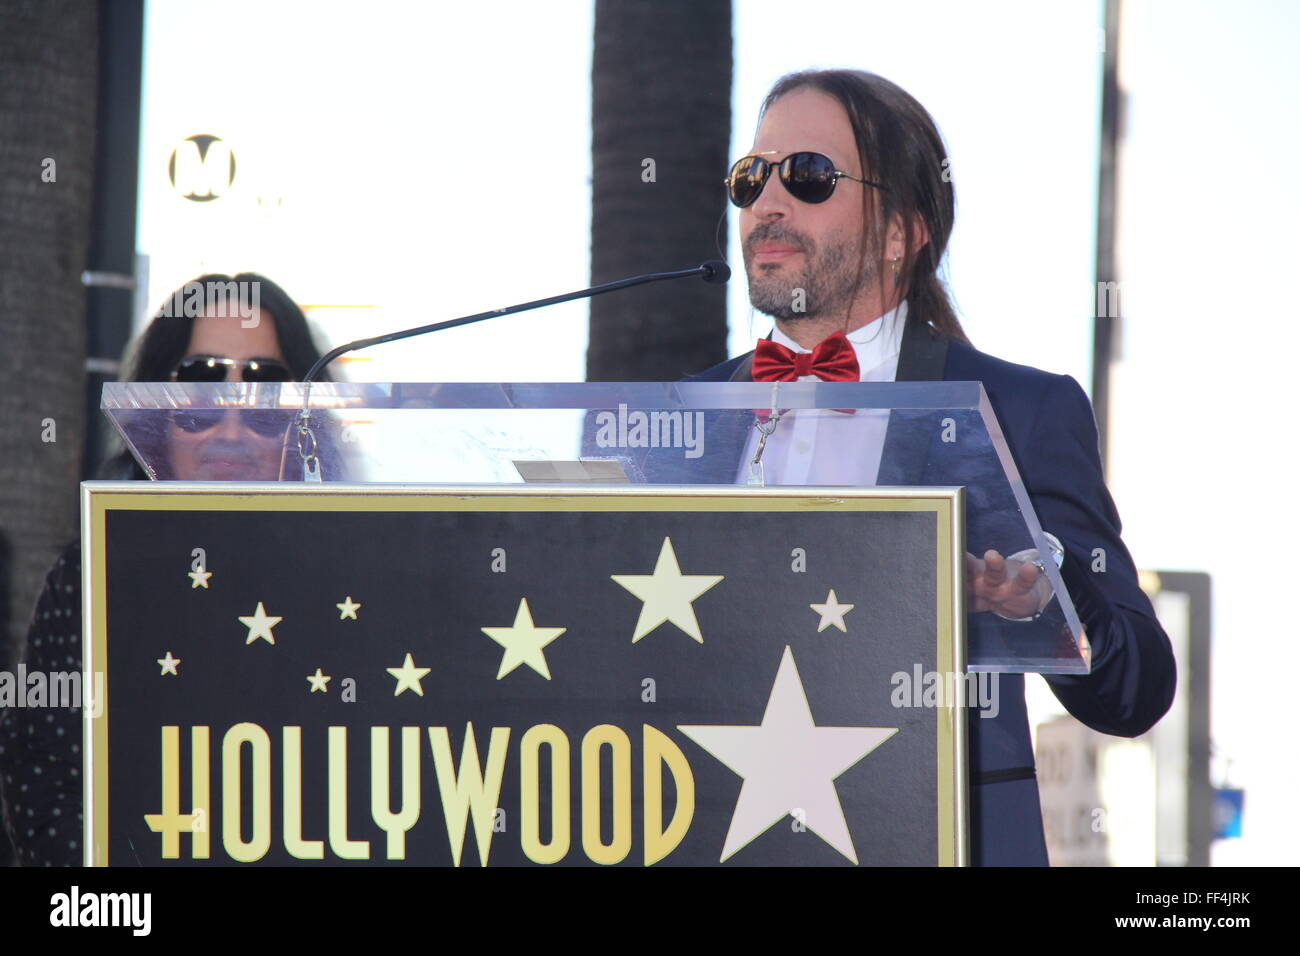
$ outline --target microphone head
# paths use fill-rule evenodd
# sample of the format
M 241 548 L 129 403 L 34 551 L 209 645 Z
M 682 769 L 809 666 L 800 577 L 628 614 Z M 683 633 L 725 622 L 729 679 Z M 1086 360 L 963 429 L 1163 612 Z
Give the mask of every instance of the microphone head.
M 703 263 L 700 267 L 705 282 L 715 284 L 725 284 L 731 276 L 731 271 L 728 265 L 721 260 L 713 259 Z

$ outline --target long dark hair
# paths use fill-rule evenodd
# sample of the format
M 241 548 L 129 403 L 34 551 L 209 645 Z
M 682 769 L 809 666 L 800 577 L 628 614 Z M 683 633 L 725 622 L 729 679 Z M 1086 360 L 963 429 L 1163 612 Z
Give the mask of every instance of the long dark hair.
M 239 289 L 256 282 L 263 316 L 272 319 L 282 355 L 295 380 L 302 379 L 322 354 L 313 342 L 306 319 L 300 308 L 278 284 L 257 273 L 241 273 L 232 277 L 224 274 L 207 274 L 188 282 L 168 295 L 132 349 L 121 380 L 125 382 L 165 382 L 187 352 L 193 332 L 196 309 L 177 310 L 171 306 L 199 289 L 203 290 L 205 311 L 230 300 L 216 298 L 234 282 Z M 100 471 L 100 477 L 108 479 L 148 479 L 128 449 L 122 448 L 110 457 Z M 327 369 L 316 376 L 316 381 L 330 381 Z
M 780 78 L 764 100 L 760 116 L 780 97 L 800 88 L 811 88 L 835 98 L 845 110 L 853 130 L 864 177 L 883 183 L 888 190 L 863 189 L 863 208 L 867 231 L 863 238 L 858 279 L 860 284 L 867 254 L 876 259 L 882 282 L 890 273 L 884 251 L 885 226 L 898 214 L 905 237 L 905 254 L 899 270 L 901 297 L 907 301 L 909 317 L 929 324 L 942 335 L 969 343 L 938 272 L 952 229 L 955 213 L 955 196 L 943 141 L 933 119 L 916 99 L 892 82 L 866 71 L 838 70 L 803 70 Z M 917 218 L 923 223 L 929 240 L 913 253 Z M 879 213 L 873 216 L 874 203 L 881 202 Z
M 298 306 L 278 284 L 256 273 L 241 273 L 237 275 L 208 274 L 191 281 L 169 295 L 137 342 L 123 380 L 137 382 L 165 382 L 181 359 L 185 357 L 192 336 L 195 316 L 188 314 L 177 314 L 167 306 L 193 290 L 203 289 L 206 308 L 215 308 L 223 303 L 215 297 L 220 289 L 234 283 L 242 288 L 256 282 L 262 311 L 271 317 L 284 360 L 296 379 L 301 379 L 321 355 L 312 340 L 305 317 Z M 321 374 L 316 380 L 329 381 L 328 374 Z

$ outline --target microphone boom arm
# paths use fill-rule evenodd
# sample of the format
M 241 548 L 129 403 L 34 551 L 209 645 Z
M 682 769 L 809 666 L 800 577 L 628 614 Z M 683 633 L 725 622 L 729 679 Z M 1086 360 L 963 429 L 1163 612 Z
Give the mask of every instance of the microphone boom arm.
M 427 333 L 469 324 L 480 321 L 601 294 L 651 282 L 701 275 L 708 282 L 726 282 L 730 270 L 720 260 L 711 260 L 696 268 L 635 276 L 602 284 L 594 287 L 410 329 L 346 343 L 329 351 L 314 364 L 302 381 L 305 388 L 305 400 L 315 376 L 334 359 L 348 352 Z
M 303 389 L 302 405 L 296 422 L 287 429 L 282 449 L 280 477 L 284 481 L 291 438 L 296 430 L 299 455 L 303 459 L 304 480 L 321 481 L 320 463 L 317 454 L 317 443 L 310 424 L 310 391 L 315 376 L 334 359 L 348 352 L 423 334 L 592 296 L 652 282 L 697 276 L 712 284 L 725 283 L 730 277 L 730 269 L 722 260 L 708 260 L 696 268 L 635 276 L 568 293 L 418 327 L 346 343 L 331 350 L 316 361 L 301 382 Z

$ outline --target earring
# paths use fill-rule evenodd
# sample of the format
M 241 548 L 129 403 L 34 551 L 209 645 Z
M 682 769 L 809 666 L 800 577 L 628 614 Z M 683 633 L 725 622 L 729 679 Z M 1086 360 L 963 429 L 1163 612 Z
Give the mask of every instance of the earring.
M 901 258 L 901 254 L 896 254 L 894 258 L 891 261 L 894 283 L 897 288 L 901 283 L 900 266 Z

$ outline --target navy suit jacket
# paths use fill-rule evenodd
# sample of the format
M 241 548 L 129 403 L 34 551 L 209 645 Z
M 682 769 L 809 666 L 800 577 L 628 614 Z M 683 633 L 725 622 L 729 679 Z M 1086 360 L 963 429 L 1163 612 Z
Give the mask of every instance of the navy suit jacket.
M 1092 670 L 1087 676 L 1044 675 L 1057 697 L 1072 715 L 1098 732 L 1129 737 L 1145 733 L 1164 715 L 1173 699 L 1176 672 L 1171 646 L 1137 580 L 1136 569 L 1120 537 L 1120 520 L 1103 478 L 1095 420 L 1087 396 L 1073 378 L 1009 363 L 937 334 L 927 326 L 909 319 L 905 326 L 896 381 L 982 381 L 1042 527 L 1059 538 L 1066 552 L 1060 571 L 1092 647 Z M 1048 862 L 1021 674 L 1001 674 L 998 714 L 984 719 L 972 708 L 969 717 L 971 860 L 977 865 L 1044 865 Z M 735 455 L 709 455 L 731 471 L 715 477 L 721 484 L 735 481 L 752 416 L 740 412 L 714 424 L 709 440 L 734 443 Z M 894 465 L 907 424 L 895 412 L 887 433 L 879 484 L 919 484 Z M 692 377 L 687 381 L 750 381 L 751 352 Z M 983 553 L 980 537 L 996 536 L 993 529 L 972 529 L 968 524 L 968 549 Z M 647 461 L 649 480 L 671 482 L 679 478 Z M 1092 571 L 1097 548 L 1103 549 L 1106 570 Z M 985 615 L 972 615 L 973 627 Z

